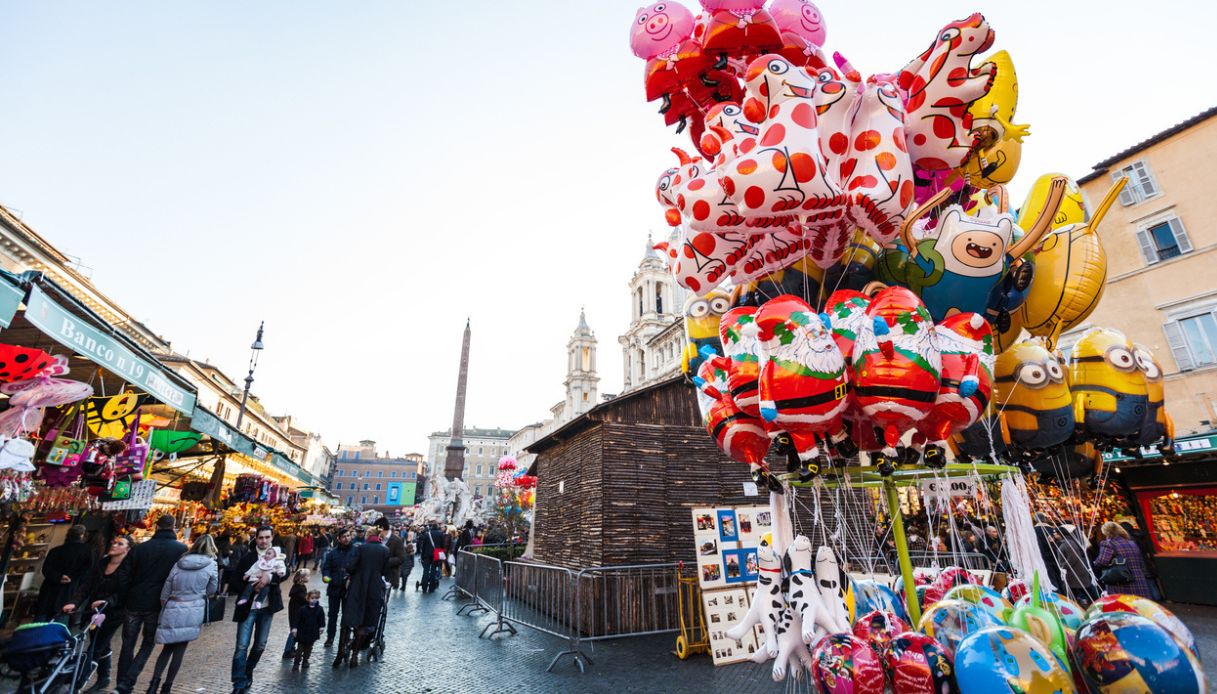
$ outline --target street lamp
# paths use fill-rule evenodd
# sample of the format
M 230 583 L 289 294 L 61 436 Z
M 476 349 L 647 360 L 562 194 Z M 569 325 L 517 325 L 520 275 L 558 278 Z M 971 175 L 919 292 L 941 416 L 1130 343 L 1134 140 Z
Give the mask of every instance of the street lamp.
M 244 381 L 245 385 L 236 424 L 236 428 L 240 431 L 244 416 L 246 411 L 247 403 L 254 377 L 254 372 L 256 368 L 260 354 L 264 347 L 262 342 L 264 325 L 264 320 L 260 324 L 256 334 L 255 340 L 251 345 L 251 355 L 248 373 Z

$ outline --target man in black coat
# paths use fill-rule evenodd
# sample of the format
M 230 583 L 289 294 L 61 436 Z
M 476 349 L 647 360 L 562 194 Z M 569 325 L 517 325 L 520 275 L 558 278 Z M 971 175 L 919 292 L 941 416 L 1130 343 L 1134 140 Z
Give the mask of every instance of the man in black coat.
M 346 528 L 339 531 L 336 545 L 328 553 L 322 565 L 323 580 L 327 585 L 328 614 L 327 637 L 324 645 L 327 649 L 333 645 L 346 588 L 348 570 L 355 559 L 356 552 L 352 540 L 353 534 L 350 529 Z
M 234 610 L 233 621 L 238 623 L 236 645 L 232 661 L 231 678 L 233 685 L 233 694 L 246 694 L 250 688 L 254 671 L 266 646 L 274 614 L 284 608 L 280 584 L 284 577 L 274 574 L 254 584 L 256 591 L 269 584 L 271 588 L 267 605 L 253 610 L 254 600 L 237 605 Z M 261 526 L 255 531 L 254 551 L 248 552 L 236 567 L 237 574 L 243 577 L 250 568 L 272 545 L 273 529 L 268 526 Z
M 366 532 L 365 542 L 356 548 L 355 558 L 348 571 L 347 588 L 343 603 L 342 630 L 338 653 L 333 665 L 338 667 L 347 655 L 348 634 L 353 633 L 354 638 L 349 651 L 349 663 L 351 668 L 358 666 L 358 652 L 366 647 L 379 622 L 379 618 L 388 594 L 384 585 L 389 573 L 390 550 L 381 542 L 382 527 L 374 526 Z
M 69 602 L 92 567 L 95 559 L 89 546 L 84 543 L 86 528 L 82 525 L 74 525 L 69 528 L 65 543 L 48 551 L 42 569 L 44 579 L 40 589 L 34 613 L 38 621 L 49 621 L 62 616 L 62 607 Z
M 392 589 L 397 589 L 400 581 L 400 571 L 406 556 L 406 544 L 401 532 L 391 532 L 385 527 L 381 527 L 385 535 L 384 544 L 390 553 L 388 572 L 388 578 Z M 388 525 L 387 521 L 384 525 Z
M 165 513 L 157 519 L 156 530 L 152 538 L 132 548 L 119 569 L 120 583 L 125 589 L 120 599 L 126 611 L 122 634 L 122 646 L 118 666 L 117 693 L 130 694 L 144 666 L 155 647 L 155 637 L 161 608 L 160 597 L 162 587 L 174 565 L 187 552 L 187 547 L 176 539 L 174 517 Z M 139 639 L 139 650 L 134 649 Z
M 438 522 L 432 521 L 429 528 L 421 534 L 417 542 L 418 550 L 423 569 L 421 588 L 424 593 L 432 592 L 439 586 L 439 575 L 443 562 L 435 560 L 435 550 L 443 548 L 444 534 L 440 531 Z

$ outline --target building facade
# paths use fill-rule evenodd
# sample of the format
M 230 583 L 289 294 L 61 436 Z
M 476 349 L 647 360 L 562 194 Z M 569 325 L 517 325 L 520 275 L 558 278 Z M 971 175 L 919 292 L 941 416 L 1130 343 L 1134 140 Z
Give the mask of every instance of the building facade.
M 626 331 L 619 338 L 623 357 L 623 393 L 665 379 L 679 371 L 680 355 L 683 348 L 683 306 L 688 293 L 678 284 L 648 240 L 644 256 L 629 283 L 632 320 Z
M 515 431 L 497 428 L 487 429 L 475 427 L 465 427 L 463 441 L 465 449 L 465 467 L 461 478 L 470 488 L 476 496 L 484 496 L 492 491 L 499 459 L 508 453 L 508 443 Z M 451 439 L 451 430 L 433 432 L 428 438 L 428 451 L 425 458 L 425 469 L 428 477 L 436 471 L 442 472 L 446 456 L 446 449 Z
M 373 509 L 388 513 L 398 508 L 412 506 L 417 502 L 417 491 L 425 460 L 424 455 L 416 453 L 394 456 L 387 451 L 382 454 L 378 452 L 374 441 L 365 440 L 353 445 L 340 445 L 335 457 L 330 489 L 347 507 L 360 510 Z
M 1217 273 L 1213 271 L 1217 248 L 1217 197 L 1212 193 L 1217 177 L 1209 166 L 1209 158 L 1217 149 L 1217 108 L 1213 108 L 1131 147 L 1095 165 L 1092 172 L 1078 180 L 1089 202 L 1097 202 L 1117 178 L 1128 175 L 1129 183 L 1098 230 L 1108 259 L 1105 293 L 1096 310 L 1083 325 L 1062 336 L 1061 346 L 1066 349 L 1088 326 L 1114 327 L 1158 356 L 1165 372 L 1167 410 L 1175 421 L 1178 436 L 1214 430 L 1217 419 Z

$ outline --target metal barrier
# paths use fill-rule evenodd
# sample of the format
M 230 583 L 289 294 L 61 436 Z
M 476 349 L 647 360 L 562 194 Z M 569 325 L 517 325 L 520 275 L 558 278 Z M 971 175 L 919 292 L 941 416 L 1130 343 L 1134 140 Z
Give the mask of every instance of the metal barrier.
M 550 672 L 563 656 L 571 655 L 582 673 L 592 661 L 583 648 L 584 642 L 680 631 L 680 610 L 676 563 L 595 567 L 577 570 L 523 561 L 504 561 L 463 549 L 457 556 L 453 592 L 467 596 L 474 602 L 462 606 L 458 613 L 471 615 L 493 613 L 496 619 L 482 630 L 481 637 L 518 633 L 514 625 L 524 626 L 566 640 L 569 646 L 554 656 L 546 670 Z
M 453 572 L 453 585 L 444 595 L 441 599 L 446 600 L 459 598 L 461 593 L 472 598 L 476 599 L 476 588 L 474 582 L 474 565 L 477 556 L 465 550 L 460 550 L 454 559 L 455 564 Z
M 993 562 L 989 555 L 982 553 L 968 552 L 964 553 L 948 552 L 940 552 L 936 553 L 924 551 L 922 552 L 910 552 L 910 559 L 914 567 L 930 567 L 936 564 L 941 568 L 945 568 L 949 566 L 960 566 L 967 569 L 980 570 L 994 570 Z M 861 570 L 871 566 L 878 567 L 887 567 L 889 573 L 896 575 L 900 573 L 894 556 L 882 555 L 862 558 L 857 556 L 850 559 L 856 570 Z
M 673 632 L 679 631 L 679 597 L 675 571 L 677 563 L 613 566 L 582 569 L 575 574 L 575 621 L 569 637 L 569 649 L 557 654 L 546 671 L 551 671 L 563 655 L 571 655 L 582 673 L 585 669 L 582 661 L 593 662 L 581 649 L 582 642 Z

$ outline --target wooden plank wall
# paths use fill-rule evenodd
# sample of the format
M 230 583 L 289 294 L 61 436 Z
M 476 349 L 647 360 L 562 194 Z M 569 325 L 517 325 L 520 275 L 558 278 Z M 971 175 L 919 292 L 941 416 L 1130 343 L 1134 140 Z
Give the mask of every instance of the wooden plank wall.
M 725 458 L 701 424 L 693 390 L 678 380 L 602 408 L 597 419 L 602 421 L 538 453 L 538 474 L 535 561 L 569 568 L 695 561 L 690 510 L 695 507 L 768 504 L 768 494 L 763 488 L 757 497 L 743 496 L 743 483 L 749 481 L 748 467 Z M 796 523 L 816 542 L 827 533 L 817 531 L 812 516 L 811 491 L 801 491 Z M 851 545 L 873 532 L 873 524 L 853 523 L 866 501 L 856 495 L 848 507 Z M 823 492 L 821 514 L 830 528 L 836 529 L 832 491 Z M 559 480 L 565 480 L 565 492 L 558 494 Z M 775 468 L 783 463 L 771 459 Z
M 603 499 L 611 490 L 604 485 L 601 455 L 601 426 L 594 425 L 570 439 L 538 453 L 537 464 L 536 516 L 533 524 L 537 532 L 534 542 L 534 558 L 539 562 L 572 568 L 600 565 L 603 550 L 602 539 Z M 557 491 L 563 481 L 564 491 Z

